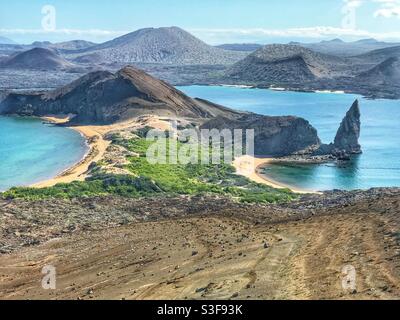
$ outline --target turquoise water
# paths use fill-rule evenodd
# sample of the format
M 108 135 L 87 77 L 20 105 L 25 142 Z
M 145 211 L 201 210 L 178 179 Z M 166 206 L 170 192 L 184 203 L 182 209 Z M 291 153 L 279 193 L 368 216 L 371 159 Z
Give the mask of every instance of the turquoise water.
M 0 191 L 4 191 L 14 186 L 23 186 L 52 178 L 77 162 L 85 155 L 87 148 L 85 141 L 80 134 L 70 129 L 43 124 L 41 120 L 37 119 L 6 117 L 0 117 Z
M 273 165 L 266 169 L 266 175 L 279 182 L 296 187 L 310 190 L 353 189 L 367 189 L 373 187 L 400 187 L 400 100 L 367 100 L 358 95 L 348 94 L 322 93 L 308 93 L 239 88 L 234 87 L 204 86 L 178 87 L 190 96 L 203 98 L 230 107 L 266 115 L 293 115 L 305 118 L 316 128 L 322 141 L 326 143 L 332 142 L 334 138 L 341 121 L 355 99 L 359 99 L 362 117 L 362 131 L 360 140 L 364 153 L 356 157 L 349 163 L 341 167 L 332 164 L 314 165 L 293 165 L 289 166 Z

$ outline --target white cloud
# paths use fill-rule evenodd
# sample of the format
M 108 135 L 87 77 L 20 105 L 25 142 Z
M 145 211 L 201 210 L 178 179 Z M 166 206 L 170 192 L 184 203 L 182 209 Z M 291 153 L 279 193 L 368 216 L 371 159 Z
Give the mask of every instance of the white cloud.
M 79 29 L 57 29 L 53 31 L 50 31 L 42 29 L 0 29 L 0 34 L 5 35 L 65 35 L 88 36 L 100 37 L 105 36 L 119 36 L 125 34 L 130 32 L 128 31 L 113 31 L 109 30 L 91 29 L 87 29 L 83 30 Z
M 208 28 L 192 29 L 186 29 L 201 39 L 211 44 L 217 44 L 225 42 L 256 42 L 265 43 L 275 38 L 280 38 L 284 41 L 290 41 L 298 39 L 317 39 L 315 40 L 338 38 L 353 40 L 365 38 L 373 38 L 381 40 L 400 40 L 400 31 L 395 31 L 383 33 L 370 32 L 365 30 L 338 28 L 340 27 L 318 26 L 313 27 L 280 29 L 254 28 L 228 28 L 212 29 Z M 47 39 L 53 37 L 57 37 L 57 39 L 86 39 L 95 38 L 101 41 L 108 40 L 128 33 L 135 30 L 122 31 L 94 29 L 80 30 L 82 29 L 58 29 L 54 31 L 48 31 L 41 29 L 0 29 L 0 35 L 11 37 L 25 37 Z M 388 0 L 374 0 L 377 1 L 390 1 Z
M 344 1 L 347 6 L 352 8 L 356 8 L 360 7 L 363 3 L 363 0 L 346 0 Z
M 379 17 L 386 18 L 391 18 L 395 17 L 400 18 L 400 1 L 398 0 L 375 0 L 373 1 L 381 4 L 381 8 L 375 11 L 374 13 L 374 17 L 377 18 L 381 18 Z
M 374 13 L 374 17 L 376 18 L 381 17 L 386 18 L 390 18 L 395 17 L 400 18 L 400 6 L 393 6 L 395 7 L 387 8 L 383 8 L 378 10 Z
M 189 31 L 202 38 L 215 39 L 222 38 L 243 38 L 250 37 L 254 39 L 267 40 L 268 37 L 297 38 L 332 38 L 336 37 L 347 38 L 373 38 L 382 40 L 393 39 L 400 39 L 400 31 L 381 33 L 370 32 L 365 30 L 344 29 L 342 28 L 322 26 L 315 26 L 317 27 L 301 28 L 279 29 L 265 29 L 261 28 L 243 29 L 190 29 Z

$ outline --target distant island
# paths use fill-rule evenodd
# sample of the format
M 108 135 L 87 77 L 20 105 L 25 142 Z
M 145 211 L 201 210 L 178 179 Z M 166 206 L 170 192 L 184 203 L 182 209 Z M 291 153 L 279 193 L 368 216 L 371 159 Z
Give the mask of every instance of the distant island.
M 224 84 L 245 85 L 263 88 L 274 86 L 292 90 L 309 91 L 322 90 L 341 91 L 360 94 L 370 98 L 378 98 L 399 99 L 399 72 L 400 44 L 382 42 L 372 39 L 368 39 L 352 42 L 344 42 L 338 39 L 313 44 L 293 42 L 286 44 L 276 44 L 263 46 L 250 44 L 230 44 L 212 47 L 177 26 L 167 28 L 151 28 L 141 29 L 102 44 L 97 44 L 78 40 L 54 44 L 45 42 L 28 45 L 0 44 L 0 68 L 4 77 L 0 77 L 0 90 L 11 88 L 30 89 L 16 74 L 29 71 L 41 88 L 56 88 L 88 72 L 96 70 L 106 70 L 114 72 L 128 64 L 132 64 L 156 77 L 175 85 L 201 84 L 206 85 Z M 58 65 L 42 63 L 31 66 L 22 61 L 34 61 L 35 47 L 44 50 L 42 59 L 53 59 Z M 52 82 L 48 81 L 37 72 L 53 72 L 56 68 L 57 73 L 52 75 Z

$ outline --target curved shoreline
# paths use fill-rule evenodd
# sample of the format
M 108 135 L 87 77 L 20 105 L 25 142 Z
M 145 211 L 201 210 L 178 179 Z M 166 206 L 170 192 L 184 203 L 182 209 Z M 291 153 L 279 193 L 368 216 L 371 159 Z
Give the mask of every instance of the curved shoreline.
M 321 192 L 297 188 L 293 186 L 283 184 L 274 180 L 261 172 L 262 168 L 276 160 L 273 158 L 259 158 L 246 155 L 235 159 L 233 162 L 233 166 L 235 167 L 237 174 L 244 176 L 253 181 L 258 183 L 267 185 L 274 188 L 281 189 L 288 189 L 295 193 L 302 194 L 321 194 Z
M 92 162 L 97 162 L 102 158 L 110 142 L 103 139 L 102 127 L 98 127 L 98 129 L 94 126 L 80 126 L 74 127 L 72 126 L 67 128 L 77 131 L 85 139 L 88 150 L 82 159 L 56 176 L 52 178 L 30 185 L 30 187 L 39 188 L 50 187 L 60 183 L 69 183 L 75 181 L 84 181 L 87 176 L 87 173 Z M 66 116 L 47 116 L 40 118 L 50 123 L 59 124 L 67 123 L 72 118 L 68 115 Z
M 78 132 L 84 137 L 89 148 L 88 152 L 80 161 L 53 178 L 30 185 L 30 187 L 38 188 L 51 187 L 60 183 L 70 183 L 74 181 L 83 181 L 89 176 L 89 167 L 93 162 L 97 162 L 103 159 L 106 152 L 111 143 L 112 142 L 103 138 L 108 133 L 115 130 L 123 130 L 129 128 L 135 128 L 142 125 L 140 122 L 144 119 L 137 118 L 129 121 L 108 125 L 70 126 L 69 128 Z M 69 122 L 74 115 L 48 115 L 40 118 L 50 123 L 59 124 L 65 124 Z M 166 122 L 155 116 L 148 116 L 147 123 L 153 127 L 163 130 L 170 128 L 169 123 Z

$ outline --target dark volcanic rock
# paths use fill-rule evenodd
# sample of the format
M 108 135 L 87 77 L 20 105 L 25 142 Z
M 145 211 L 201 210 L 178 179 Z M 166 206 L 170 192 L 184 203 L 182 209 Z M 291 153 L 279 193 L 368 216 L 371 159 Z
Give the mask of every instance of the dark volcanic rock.
M 25 94 L 12 93 L 5 100 L 0 103 L 0 114 L 17 114 L 41 116 L 51 114 L 73 114 L 77 116 L 71 121 L 76 124 L 88 124 L 92 123 L 105 124 L 121 121 L 144 115 L 153 115 L 171 117 L 180 117 L 200 119 L 204 119 L 221 115 L 228 116 L 238 114 L 238 112 L 203 101 L 196 101 L 164 82 L 154 78 L 144 72 L 133 67 L 126 67 L 115 73 L 101 71 L 90 73 L 62 88 L 45 93 Z
M 247 129 L 254 129 L 255 156 L 281 157 L 285 157 L 288 162 L 325 162 L 335 160 L 350 160 L 350 155 L 361 153 L 361 147 L 358 141 L 360 134 L 360 111 L 358 101 L 355 101 L 343 120 L 337 133 L 334 143 L 328 144 L 322 144 L 315 128 L 311 126 L 309 122 L 301 118 L 289 116 L 285 117 L 272 117 L 253 114 L 246 114 L 239 117 L 229 119 L 222 117 L 218 117 L 207 122 L 200 129 L 217 129 L 221 131 L 225 129 L 233 130 L 236 129 L 242 129 L 244 134 Z M 242 140 L 245 141 L 245 135 Z
M 342 122 L 335 138 L 334 145 L 335 149 L 341 150 L 347 153 L 352 154 L 357 154 L 361 153 L 361 147 L 359 143 L 360 132 L 361 124 L 360 118 L 361 114 L 360 113 L 359 104 L 358 100 L 356 100 L 346 115 Z
M 347 113 L 340 126 L 337 132 L 334 142 L 330 144 L 322 144 L 313 154 L 313 156 L 329 155 L 333 155 L 336 159 L 341 160 L 350 160 L 350 156 L 353 154 L 358 154 L 362 153 L 361 147 L 359 143 L 359 140 L 361 128 L 361 123 L 360 119 L 361 115 L 358 100 L 356 100 L 351 107 Z
M 219 117 L 209 121 L 202 126 L 202 129 L 216 129 L 220 130 L 229 129 L 242 129 L 244 134 L 247 129 L 254 129 L 255 149 L 255 154 L 259 156 L 284 156 L 302 153 L 309 153 L 319 147 L 321 143 L 318 137 L 316 129 L 311 126 L 308 121 L 301 118 L 288 116 L 289 117 L 271 117 L 253 114 L 245 115 L 237 119 L 230 119 Z

